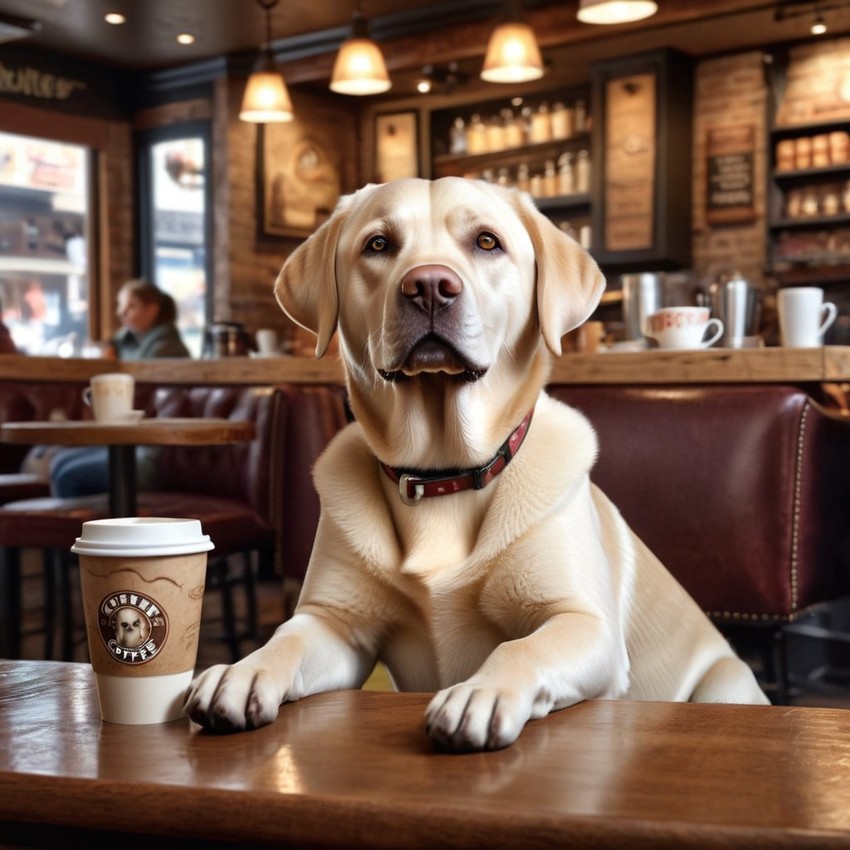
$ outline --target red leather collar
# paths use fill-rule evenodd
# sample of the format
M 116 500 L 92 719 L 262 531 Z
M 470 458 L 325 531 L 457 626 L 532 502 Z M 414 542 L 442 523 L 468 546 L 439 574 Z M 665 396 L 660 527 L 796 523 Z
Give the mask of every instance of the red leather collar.
M 516 429 L 502 445 L 493 459 L 482 467 L 450 472 L 440 471 L 431 472 L 415 470 L 405 470 L 391 467 L 383 463 L 380 464 L 386 475 L 399 486 L 399 493 L 402 501 L 408 505 L 416 505 L 425 497 L 439 496 L 471 489 L 481 489 L 487 486 L 508 464 L 513 458 L 524 440 L 531 422 L 534 411 L 533 407 Z

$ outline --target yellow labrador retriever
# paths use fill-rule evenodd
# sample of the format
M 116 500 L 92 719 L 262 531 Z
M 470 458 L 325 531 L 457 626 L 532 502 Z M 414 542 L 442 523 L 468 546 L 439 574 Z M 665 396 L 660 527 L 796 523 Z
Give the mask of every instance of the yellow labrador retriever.
M 297 611 L 265 645 L 236 664 L 211 668 L 195 680 L 186 703 L 191 717 L 212 731 L 251 729 L 274 721 L 281 703 L 321 691 L 359 687 L 381 659 L 402 691 L 437 692 L 426 711 L 425 726 L 437 748 L 462 752 L 506 747 L 516 739 L 527 721 L 591 697 L 767 703 L 751 672 L 674 578 L 647 549 L 589 477 L 597 449 L 594 431 L 582 415 L 544 394 L 551 356 L 561 354 L 561 337 L 588 317 L 600 299 L 605 280 L 589 255 L 545 218 L 524 195 L 476 181 L 448 178 L 432 181 L 411 179 L 365 188 L 343 199 L 329 221 L 291 255 L 278 277 L 275 293 L 286 314 L 318 335 L 317 354 L 321 358 L 337 330 L 355 422 L 337 436 L 316 465 L 315 479 L 323 510 Z

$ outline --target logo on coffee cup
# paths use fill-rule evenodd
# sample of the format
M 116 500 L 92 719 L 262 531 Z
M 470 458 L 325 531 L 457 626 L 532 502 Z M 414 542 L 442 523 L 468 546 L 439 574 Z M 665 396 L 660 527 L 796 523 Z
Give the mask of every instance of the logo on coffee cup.
M 123 591 L 109 594 L 101 602 L 98 608 L 98 623 L 100 634 L 111 656 L 120 662 L 132 665 L 144 664 L 158 655 L 167 639 L 168 631 L 168 619 L 166 614 L 154 599 L 134 591 Z

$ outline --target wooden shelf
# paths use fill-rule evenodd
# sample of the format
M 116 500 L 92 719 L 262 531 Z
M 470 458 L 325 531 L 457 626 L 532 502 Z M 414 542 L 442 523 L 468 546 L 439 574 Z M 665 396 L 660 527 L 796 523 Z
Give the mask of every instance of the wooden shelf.
M 589 212 L 591 205 L 591 198 L 589 194 L 574 194 L 572 195 L 534 198 L 535 205 L 543 212 L 554 210 L 564 211 L 571 210 L 585 210 Z
M 842 177 L 850 176 L 850 163 L 817 168 L 782 170 L 774 169 L 772 176 L 777 183 L 785 182 L 794 183 L 814 183 L 825 182 Z
M 825 121 L 791 125 L 780 125 L 772 127 L 770 133 L 771 140 L 776 140 L 806 136 L 811 136 L 838 130 L 847 130 L 848 124 L 848 119 L 844 118 Z
M 833 227 L 843 225 L 850 225 L 850 213 L 842 213 L 842 214 L 827 216 L 814 216 L 795 218 L 784 218 L 778 219 L 769 225 L 771 230 L 794 229 L 805 229 L 829 227 Z

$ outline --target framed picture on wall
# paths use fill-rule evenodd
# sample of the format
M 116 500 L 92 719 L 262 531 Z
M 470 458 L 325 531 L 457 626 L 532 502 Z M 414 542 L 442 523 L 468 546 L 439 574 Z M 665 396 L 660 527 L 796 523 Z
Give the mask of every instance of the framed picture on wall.
M 418 114 L 413 111 L 397 113 L 377 115 L 375 127 L 375 180 L 380 183 L 400 178 L 419 177 Z
M 291 122 L 263 124 L 258 125 L 257 142 L 257 171 L 258 223 L 261 236 L 274 237 L 306 238 L 330 216 L 343 190 L 343 166 L 338 139 L 332 138 L 330 129 L 320 125 L 307 126 L 297 119 Z

